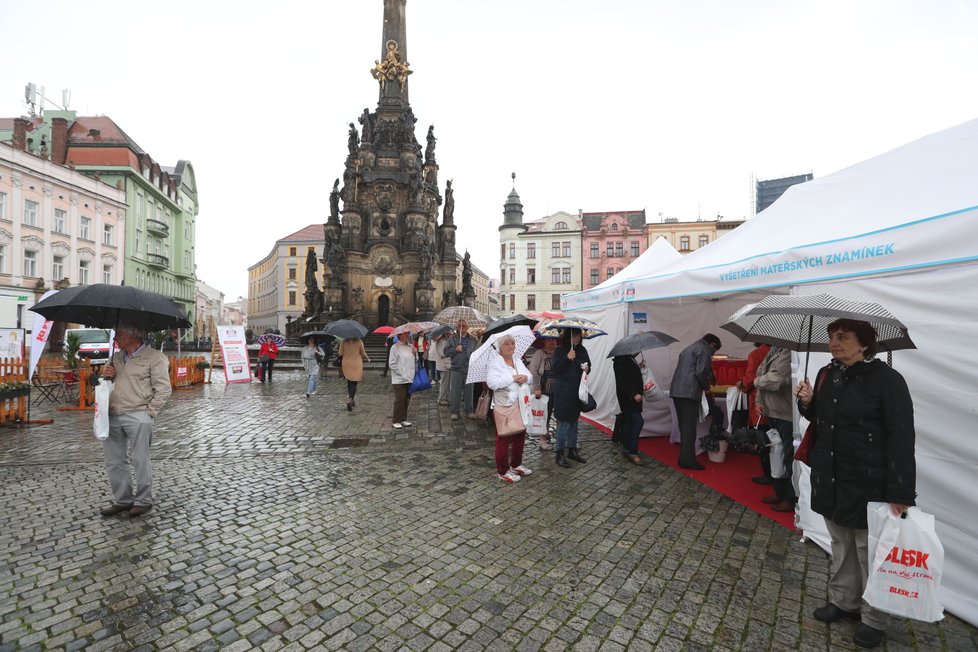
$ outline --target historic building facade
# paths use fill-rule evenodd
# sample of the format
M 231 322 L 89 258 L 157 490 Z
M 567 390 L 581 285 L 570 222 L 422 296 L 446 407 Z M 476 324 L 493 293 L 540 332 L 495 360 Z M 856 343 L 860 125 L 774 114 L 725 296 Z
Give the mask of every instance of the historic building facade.
M 582 281 L 583 289 L 593 288 L 618 273 L 645 251 L 649 243 L 646 233 L 646 215 L 643 209 L 630 211 L 581 213 L 582 241 Z
M 126 250 L 124 238 L 127 214 L 126 195 L 123 190 L 54 162 L 39 152 L 28 151 L 24 139 L 12 144 L 0 142 L 0 295 L 17 297 L 18 324 L 2 324 L 6 327 L 32 328 L 32 313 L 24 313 L 49 289 L 93 283 L 121 283 Z
M 440 192 L 434 126 L 428 126 L 423 149 L 415 134 L 417 120 L 410 105 L 408 76 L 413 74 L 407 54 L 405 0 L 385 0 L 380 56 L 370 73 L 378 83 L 379 98 L 375 111 L 365 108 L 357 119 L 359 129 L 352 121 L 349 126 L 348 147 L 342 179 L 337 179 L 330 194 L 330 214 L 322 228 L 325 241 L 322 258 L 325 287 L 321 290 L 315 276 L 304 286 L 303 322 L 319 325 L 342 315 L 357 319 L 369 327 L 430 318 L 442 307 L 459 303 L 456 293 L 455 202 L 450 180 L 445 185 L 444 195 Z M 462 299 L 473 300 L 469 282 Z M 462 279 L 471 278 L 471 270 L 465 267 Z
M 682 254 L 686 254 L 703 247 L 742 224 L 745 220 L 701 220 L 685 222 L 674 218 L 667 218 L 659 223 L 650 223 L 646 226 L 647 232 L 647 242 L 649 246 L 659 237 L 663 237 L 678 251 Z
M 41 116 L 29 118 L 0 119 L 0 141 L 10 141 L 18 148 L 90 176 L 122 191 L 125 197 L 127 219 L 123 228 L 112 234 L 101 232 L 89 235 L 89 239 L 105 241 L 112 239 L 125 253 L 125 258 L 118 254 L 118 266 L 122 266 L 122 279 L 126 284 L 164 294 L 184 306 L 191 322 L 195 322 L 195 222 L 199 208 L 195 176 L 191 164 L 181 159 L 174 168 L 163 167 L 130 138 L 112 119 L 105 116 L 80 117 L 73 111 L 47 111 Z M 79 231 L 96 228 L 96 216 L 83 216 L 91 221 L 78 224 Z M 102 282 L 100 278 L 79 283 Z
M 499 228 L 500 238 L 499 316 L 543 310 L 560 310 L 560 294 L 581 290 L 582 269 L 581 254 L 582 232 L 578 217 L 561 211 L 549 216 L 524 223 L 522 205 L 514 187 L 504 206 L 504 223 Z
M 275 242 L 269 254 L 256 264 L 248 268 L 248 284 L 247 319 L 249 327 L 256 335 L 270 330 L 286 333 L 289 322 L 297 322 L 303 314 L 304 299 L 303 292 L 307 282 L 314 282 L 319 266 L 317 260 L 317 247 L 322 241 L 322 224 L 312 224 Z

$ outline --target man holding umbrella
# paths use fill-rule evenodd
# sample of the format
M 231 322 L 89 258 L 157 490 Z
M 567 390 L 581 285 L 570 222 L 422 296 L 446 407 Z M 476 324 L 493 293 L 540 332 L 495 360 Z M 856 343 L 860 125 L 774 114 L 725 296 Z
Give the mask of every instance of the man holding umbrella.
M 145 344 L 145 335 L 141 329 L 131 324 L 120 324 L 116 327 L 115 341 L 120 350 L 114 354 L 102 371 L 102 378 L 114 381 L 115 385 L 109 399 L 109 436 L 103 443 L 105 466 L 113 496 L 113 504 L 100 510 L 103 516 L 112 516 L 126 511 L 132 517 L 140 516 L 150 511 L 153 505 L 150 449 L 154 428 L 154 420 L 171 394 L 168 358 L 162 353 Z M 134 492 L 132 478 L 133 470 L 136 477 Z

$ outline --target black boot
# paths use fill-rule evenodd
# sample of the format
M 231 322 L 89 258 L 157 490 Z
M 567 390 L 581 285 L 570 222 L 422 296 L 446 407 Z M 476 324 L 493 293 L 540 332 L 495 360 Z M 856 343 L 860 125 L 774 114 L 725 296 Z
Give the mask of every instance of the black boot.
M 558 449 L 556 452 L 556 465 L 566 468 L 570 468 L 570 464 L 566 461 L 563 449 Z
M 568 450 L 567 457 L 570 459 L 583 464 L 586 463 L 586 460 L 580 456 L 577 448 L 569 448 Z

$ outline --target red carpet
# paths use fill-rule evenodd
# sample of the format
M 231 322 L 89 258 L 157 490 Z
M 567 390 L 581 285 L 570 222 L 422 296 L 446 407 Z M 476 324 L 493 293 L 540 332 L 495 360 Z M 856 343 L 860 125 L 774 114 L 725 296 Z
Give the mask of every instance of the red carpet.
M 761 470 L 757 456 L 741 453 L 727 453 L 724 463 L 713 463 L 709 461 L 706 453 L 699 456 L 698 461 L 707 468 L 703 471 L 692 471 L 678 468 L 679 445 L 670 443 L 668 437 L 644 437 L 639 439 L 639 448 L 642 453 L 706 485 L 739 503 L 777 522 L 790 529 L 794 529 L 794 513 L 774 512 L 769 505 L 763 503 L 762 498 L 773 493 L 772 487 L 753 483 L 751 477 L 759 475 Z M 588 420 L 590 424 L 609 435 L 609 431 L 597 424 Z

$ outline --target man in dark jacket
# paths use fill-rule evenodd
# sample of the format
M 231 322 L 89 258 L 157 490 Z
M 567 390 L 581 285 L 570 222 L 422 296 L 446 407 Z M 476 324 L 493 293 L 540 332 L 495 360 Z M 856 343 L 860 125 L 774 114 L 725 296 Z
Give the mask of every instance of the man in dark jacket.
M 721 342 L 716 335 L 709 333 L 684 349 L 680 354 L 670 387 L 670 396 L 674 402 L 681 439 L 679 466 L 684 469 L 701 470 L 705 468 L 697 462 L 695 450 L 697 425 L 701 400 L 714 382 L 714 377 L 711 364 L 713 354 L 721 348 Z

